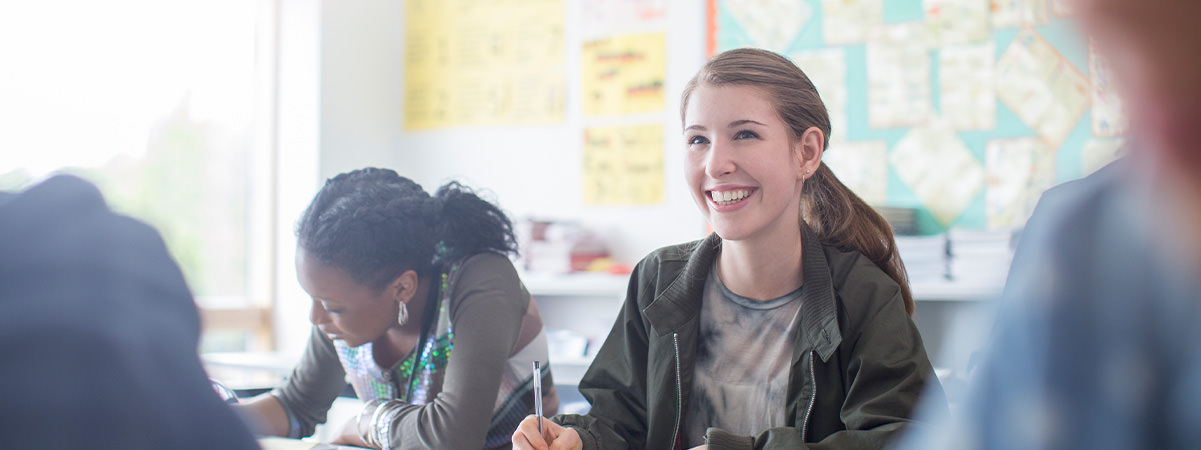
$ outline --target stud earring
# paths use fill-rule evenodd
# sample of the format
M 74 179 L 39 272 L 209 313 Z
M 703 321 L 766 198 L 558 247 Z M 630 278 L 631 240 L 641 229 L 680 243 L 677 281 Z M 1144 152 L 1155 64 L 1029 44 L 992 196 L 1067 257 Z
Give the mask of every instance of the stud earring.
M 405 324 L 408 318 L 407 304 L 401 302 L 398 317 L 398 323 L 401 325 Z

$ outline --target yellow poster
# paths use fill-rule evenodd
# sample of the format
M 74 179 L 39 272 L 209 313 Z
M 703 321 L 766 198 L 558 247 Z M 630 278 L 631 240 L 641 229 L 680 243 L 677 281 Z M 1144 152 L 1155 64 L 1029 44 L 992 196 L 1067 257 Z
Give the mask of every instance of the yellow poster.
M 503 2 L 475 2 L 470 9 L 442 0 L 410 0 L 405 2 L 404 123 L 406 129 L 417 130 L 462 126 L 560 123 L 564 117 L 565 78 L 564 55 L 564 0 L 507 0 Z
M 664 198 L 663 191 L 664 178 L 663 171 L 663 126 L 658 124 L 590 128 L 585 130 L 583 163 L 584 201 L 585 205 L 637 205 L 662 203 Z
M 665 107 L 664 82 L 666 68 L 665 59 L 665 32 L 624 35 L 584 43 L 582 55 L 582 101 L 584 116 L 601 116 L 662 111 Z

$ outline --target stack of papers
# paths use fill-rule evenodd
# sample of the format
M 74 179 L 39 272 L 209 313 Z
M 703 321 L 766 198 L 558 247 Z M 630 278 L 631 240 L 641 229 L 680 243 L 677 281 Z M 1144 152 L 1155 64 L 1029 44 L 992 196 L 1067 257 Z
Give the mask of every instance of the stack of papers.
M 957 282 L 987 285 L 1004 285 L 1013 256 L 1012 243 L 1014 234 L 1010 231 L 995 231 L 969 230 L 954 228 L 947 232 L 950 258 L 949 278 Z
M 947 243 L 945 234 L 927 236 L 903 236 L 899 235 L 895 237 L 898 250 L 907 270 L 909 281 L 914 282 L 939 281 L 945 280 L 947 275 Z

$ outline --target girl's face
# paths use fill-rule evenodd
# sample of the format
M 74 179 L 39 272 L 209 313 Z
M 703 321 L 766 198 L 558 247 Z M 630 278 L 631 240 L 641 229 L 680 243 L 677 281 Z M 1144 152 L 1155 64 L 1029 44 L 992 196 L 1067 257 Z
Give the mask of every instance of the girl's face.
M 751 86 L 729 85 L 715 86 L 702 83 L 691 94 L 684 116 L 684 140 L 686 148 L 686 177 L 692 194 L 702 213 L 717 233 L 725 240 L 737 241 L 780 232 L 795 233 L 800 228 L 799 208 L 801 190 L 807 165 L 800 142 L 792 142 L 789 130 L 764 92 Z M 816 156 L 820 160 L 820 147 Z
M 346 270 L 322 263 L 304 249 L 297 248 L 296 265 L 299 283 L 312 299 L 310 321 L 331 339 L 342 339 L 348 345 L 354 347 L 376 340 L 391 327 L 397 325 L 398 301 L 391 285 L 379 292 L 357 281 Z

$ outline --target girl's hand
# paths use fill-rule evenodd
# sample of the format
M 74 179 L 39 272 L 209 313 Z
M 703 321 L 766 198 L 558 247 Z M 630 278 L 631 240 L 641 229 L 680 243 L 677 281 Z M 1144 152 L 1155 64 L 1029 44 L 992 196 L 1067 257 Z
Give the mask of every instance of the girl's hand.
M 347 420 L 341 428 L 338 435 L 333 438 L 331 444 L 346 445 L 368 448 L 372 448 L 364 442 L 358 432 L 357 416 Z
M 582 443 L 576 430 L 560 426 L 544 418 L 541 419 L 543 432 L 540 437 L 539 432 L 538 417 L 531 415 L 525 418 L 514 433 L 511 439 L 514 449 L 527 450 L 582 450 Z

